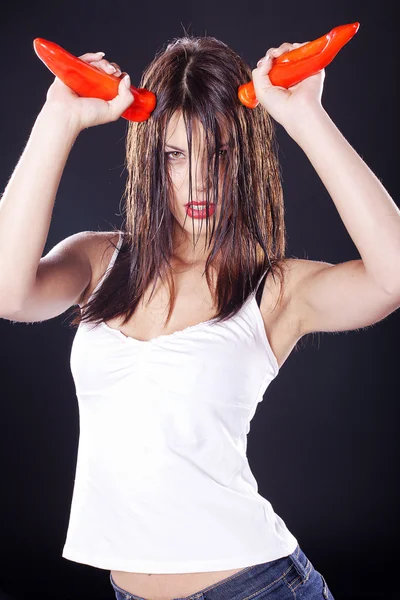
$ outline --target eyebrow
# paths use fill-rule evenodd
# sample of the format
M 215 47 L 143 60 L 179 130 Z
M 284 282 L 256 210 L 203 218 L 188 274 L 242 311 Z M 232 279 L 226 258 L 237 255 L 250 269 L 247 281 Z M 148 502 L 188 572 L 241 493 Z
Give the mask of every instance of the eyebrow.
M 177 151 L 181 152 L 185 152 L 186 151 L 182 149 L 175 146 L 171 145 L 167 143 L 166 143 L 165 147 L 171 148 Z M 228 143 L 225 143 L 220 146 L 220 149 L 222 149 L 228 146 Z

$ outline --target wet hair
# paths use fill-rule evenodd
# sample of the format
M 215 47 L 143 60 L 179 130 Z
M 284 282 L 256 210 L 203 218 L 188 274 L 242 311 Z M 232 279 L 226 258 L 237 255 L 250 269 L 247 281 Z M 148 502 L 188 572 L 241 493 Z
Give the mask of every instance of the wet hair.
M 175 291 L 170 260 L 173 255 L 173 233 L 178 224 L 170 209 L 172 187 L 169 168 L 165 153 L 166 131 L 172 115 L 181 114 L 186 127 L 190 169 L 193 132 L 199 124 L 204 133 L 206 157 L 206 203 L 220 198 L 221 206 L 219 219 L 214 215 L 198 221 L 199 227 L 206 227 L 205 243 L 208 251 L 204 274 L 211 291 L 211 268 L 216 276 L 213 295 L 216 308 L 215 319 L 219 322 L 235 315 L 250 295 L 265 271 L 272 271 L 273 281 L 278 274 L 282 290 L 282 267 L 285 255 L 285 232 L 283 194 L 274 125 L 267 111 L 259 104 L 254 110 L 243 106 L 238 99 L 238 86 L 252 79 L 252 72 L 246 62 L 224 43 L 213 37 L 196 37 L 185 35 L 170 42 L 158 52 L 143 73 L 139 86 L 156 93 L 157 105 L 150 118 L 143 122 L 129 122 L 126 140 L 126 157 L 127 179 L 123 199 L 123 243 L 114 266 L 87 304 L 77 309 L 79 313 L 70 325 L 77 325 L 82 321 L 97 323 L 116 317 L 122 317 L 124 325 L 133 314 L 148 286 L 153 283 L 151 298 L 158 279 L 169 284 L 170 296 L 169 311 L 164 324 L 169 322 L 175 302 Z M 228 141 L 228 149 L 221 165 L 220 148 L 222 141 Z M 191 169 L 189 175 L 189 190 L 192 191 Z M 197 232 L 193 221 L 193 243 Z

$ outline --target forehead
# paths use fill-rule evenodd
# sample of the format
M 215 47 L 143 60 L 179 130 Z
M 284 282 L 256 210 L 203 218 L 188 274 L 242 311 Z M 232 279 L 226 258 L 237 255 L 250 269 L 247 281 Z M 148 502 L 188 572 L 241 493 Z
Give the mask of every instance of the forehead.
M 166 130 L 166 144 L 170 143 L 179 145 L 180 143 L 183 148 L 187 143 L 188 134 L 186 130 L 185 120 L 181 111 L 176 111 L 171 117 Z M 192 140 L 194 143 L 198 142 L 201 144 L 205 144 L 205 135 L 204 128 L 200 120 L 194 117 L 192 119 Z M 226 125 L 224 125 L 224 119 L 219 118 L 218 121 L 222 137 L 222 142 L 225 143 L 228 138 L 228 131 Z

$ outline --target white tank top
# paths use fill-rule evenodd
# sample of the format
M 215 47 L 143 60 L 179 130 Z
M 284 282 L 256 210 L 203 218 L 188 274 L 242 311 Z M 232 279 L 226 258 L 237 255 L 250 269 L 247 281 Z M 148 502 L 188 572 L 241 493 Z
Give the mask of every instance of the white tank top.
M 73 340 L 70 364 L 78 400 L 80 433 L 73 495 L 67 535 L 62 554 L 64 558 L 103 569 L 147 573 L 186 573 L 224 570 L 250 566 L 287 556 L 296 549 L 297 540 L 274 510 L 270 502 L 260 495 L 246 455 L 247 438 L 251 420 L 268 386 L 278 373 L 279 367 L 268 341 L 261 313 L 254 292 L 236 315 L 223 323 L 208 321 L 146 341 L 136 340 L 102 323 L 95 329 L 93 324 L 80 323 Z M 98 288 L 115 262 L 122 240 L 121 234 L 118 244 Z

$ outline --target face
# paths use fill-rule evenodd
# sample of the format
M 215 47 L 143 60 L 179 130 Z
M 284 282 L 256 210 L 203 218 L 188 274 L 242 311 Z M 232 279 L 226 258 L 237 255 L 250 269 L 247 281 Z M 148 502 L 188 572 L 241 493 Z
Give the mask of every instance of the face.
M 192 182 L 191 202 L 204 202 L 204 210 L 198 210 L 188 205 L 190 184 L 189 179 L 189 155 L 185 123 L 181 113 L 176 112 L 171 118 L 167 128 L 165 149 L 166 159 L 172 184 L 170 207 L 179 229 L 183 229 L 183 237 L 193 238 L 193 230 L 196 237 L 206 235 L 206 216 L 205 209 L 206 197 L 207 151 L 203 127 L 193 120 L 191 164 Z M 210 190 L 209 205 L 209 219 L 211 228 L 214 211 L 217 224 L 219 218 L 221 207 L 220 197 L 215 205 L 212 190 Z M 222 177 L 227 151 L 226 139 L 222 139 L 222 143 L 219 153 L 219 166 L 220 170 L 219 187 L 219 196 L 221 192 Z M 212 172 L 209 176 L 209 185 L 212 185 Z M 178 235 L 182 237 L 182 232 Z

